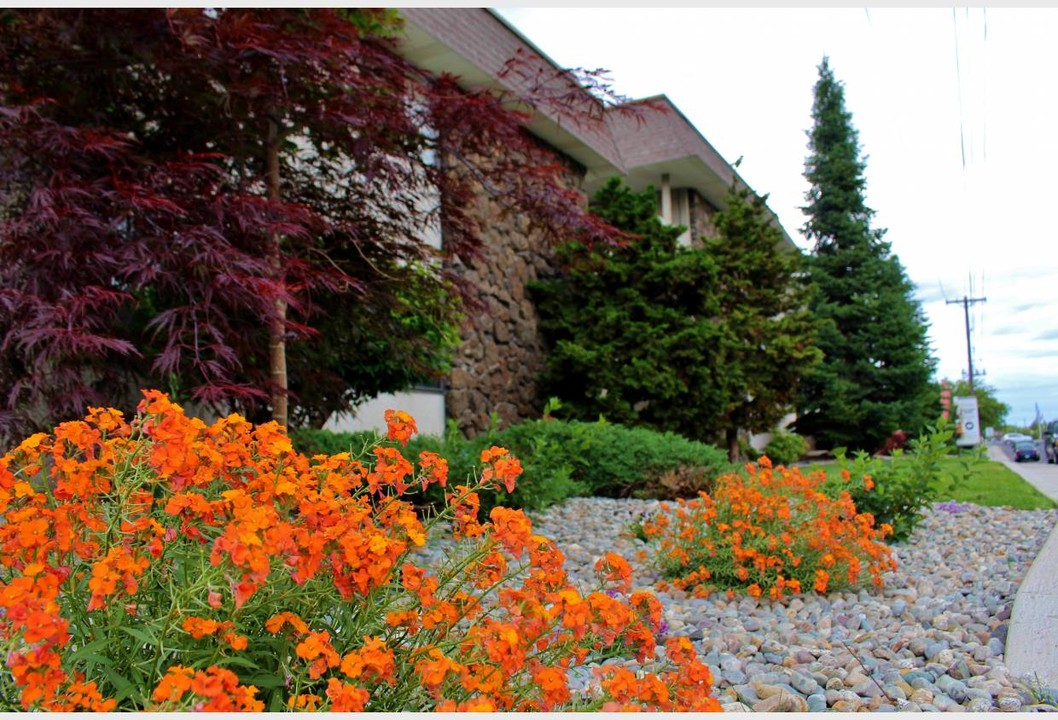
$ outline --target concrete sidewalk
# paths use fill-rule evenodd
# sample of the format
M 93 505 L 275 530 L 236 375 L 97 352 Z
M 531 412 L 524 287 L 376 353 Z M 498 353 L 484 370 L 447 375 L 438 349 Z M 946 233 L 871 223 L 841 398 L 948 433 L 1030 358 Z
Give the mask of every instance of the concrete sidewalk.
M 1005 664 L 1013 674 L 1032 683 L 1038 681 L 1046 688 L 1058 688 L 1058 526 L 1050 534 L 1035 559 L 1017 593 L 1011 615 L 1005 650 Z M 1050 498 L 1058 502 L 1058 465 L 1048 465 L 1046 461 L 1014 463 L 1001 445 L 990 445 L 988 449 L 989 458 L 1001 462 Z

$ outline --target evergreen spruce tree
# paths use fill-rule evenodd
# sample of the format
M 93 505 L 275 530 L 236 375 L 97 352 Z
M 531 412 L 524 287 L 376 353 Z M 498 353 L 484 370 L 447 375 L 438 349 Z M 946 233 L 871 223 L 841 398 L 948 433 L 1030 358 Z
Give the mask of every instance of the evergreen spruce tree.
M 678 239 L 684 228 L 665 225 L 658 217 L 654 190 L 636 193 L 615 177 L 593 198 L 592 211 L 632 237 L 620 244 L 570 242 L 559 250 L 563 268 L 559 276 L 529 284 L 540 318 L 540 328 L 548 344 L 547 362 L 540 378 L 543 397 L 557 397 L 562 401 L 561 416 L 591 421 L 601 416 L 612 422 L 675 432 L 695 440 L 713 440 L 723 428 L 723 413 L 735 374 L 721 364 L 719 352 L 726 345 L 716 289 L 718 281 L 715 264 L 705 251 L 680 246 Z
M 929 351 L 926 325 L 920 306 L 912 297 L 913 286 L 889 243 L 883 240 L 884 230 L 871 228 L 872 210 L 865 205 L 865 160 L 861 157 L 858 134 L 845 107 L 844 91 L 824 56 L 814 91 L 813 120 L 805 175 L 811 186 L 803 209 L 809 218 L 802 231 L 815 243 L 813 255 L 808 258 L 807 271 L 817 290 L 810 307 L 823 321 L 818 343 L 824 354 L 823 362 L 802 385 L 796 427 L 801 434 L 814 436 L 819 447 L 875 450 L 897 428 L 914 434 L 930 419 L 933 403 L 930 380 L 935 362 Z
M 801 259 L 799 253 L 782 247 L 782 232 L 770 223 L 764 198 L 756 197 L 747 189 L 731 188 L 727 198 L 727 206 L 713 217 L 718 237 L 705 248 L 717 267 L 720 325 L 725 329 L 722 364 L 729 393 L 724 414 L 724 437 L 730 460 L 738 460 L 738 431 L 762 432 L 770 430 L 792 409 L 799 382 L 820 360 L 821 354 L 815 343 L 818 322 L 808 309 L 804 285 L 797 276 Z

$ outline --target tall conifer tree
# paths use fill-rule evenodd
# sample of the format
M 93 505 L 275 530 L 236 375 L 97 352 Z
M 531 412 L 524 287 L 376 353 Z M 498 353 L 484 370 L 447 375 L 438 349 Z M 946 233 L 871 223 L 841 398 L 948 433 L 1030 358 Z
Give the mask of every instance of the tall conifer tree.
M 815 245 L 806 267 L 817 290 L 810 307 L 824 322 L 817 342 L 824 353 L 823 363 L 803 382 L 798 408 L 797 431 L 815 437 L 819 446 L 875 450 L 896 428 L 916 433 L 928 419 L 931 406 L 930 379 L 935 361 L 930 354 L 926 324 L 919 304 L 914 300 L 912 284 L 889 243 L 883 240 L 885 230 L 870 227 L 874 212 L 865 203 L 865 163 L 850 113 L 845 107 L 844 85 L 836 80 L 825 56 L 814 91 L 813 120 L 805 176 L 811 184 L 803 209 L 809 218 L 802 231 Z
M 722 364 L 730 390 L 723 415 L 725 442 L 731 461 L 738 460 L 738 431 L 763 432 L 771 429 L 791 410 L 800 380 L 820 361 L 821 354 L 815 344 L 818 322 L 806 306 L 805 287 L 798 277 L 801 255 L 782 246 L 783 237 L 780 229 L 770 223 L 764 198 L 756 197 L 748 189 L 732 187 L 727 198 L 727 206 L 713 217 L 719 238 L 706 246 L 707 253 L 717 265 L 721 326 L 725 329 Z

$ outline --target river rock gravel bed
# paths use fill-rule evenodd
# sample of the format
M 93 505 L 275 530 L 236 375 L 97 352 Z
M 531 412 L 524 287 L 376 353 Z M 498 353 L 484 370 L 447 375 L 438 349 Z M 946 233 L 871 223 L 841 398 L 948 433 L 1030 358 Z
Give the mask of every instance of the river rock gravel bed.
M 892 545 L 899 567 L 884 576 L 884 586 L 823 595 L 803 594 L 777 602 L 740 595 L 731 601 L 719 593 L 701 600 L 681 591 L 655 591 L 664 606 L 669 635 L 689 636 L 714 675 L 714 694 L 727 710 L 778 711 L 1016 711 L 1056 709 L 1009 672 L 1002 662 L 1007 628 L 1016 590 L 1058 517 L 1058 511 L 1029 511 L 947 503 L 933 506 L 907 543 Z M 635 587 L 648 588 L 660 579 L 645 558 L 646 544 L 631 537 L 627 529 L 635 519 L 658 508 L 655 500 L 576 498 L 532 516 L 536 533 L 553 538 L 566 556 L 566 568 L 573 580 L 587 587 L 594 581 L 593 563 L 607 551 L 619 552 L 633 564 Z M 574 685 L 587 683 L 586 670 L 574 676 Z M 620 661 L 634 668 L 635 660 Z

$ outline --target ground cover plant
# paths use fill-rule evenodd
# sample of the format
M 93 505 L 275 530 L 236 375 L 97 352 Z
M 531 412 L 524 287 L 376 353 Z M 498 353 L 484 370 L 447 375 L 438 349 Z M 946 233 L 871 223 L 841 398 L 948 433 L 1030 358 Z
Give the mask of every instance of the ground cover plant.
M 746 466 L 744 473 L 730 473 L 719 478 L 714 492 L 672 506 L 664 504 L 658 513 L 641 523 L 638 530 L 654 544 L 654 557 L 663 574 L 676 588 L 705 593 L 715 590 L 744 590 L 756 598 L 766 593 L 772 599 L 801 592 L 827 592 L 861 584 L 867 577 L 880 586 L 882 574 L 896 565 L 884 540 L 893 530 L 886 524 L 877 526 L 869 513 L 858 512 L 847 491 L 832 499 L 821 491 L 827 477 L 822 471 L 805 475 L 798 467 L 774 467 L 766 456 Z
M 612 552 L 598 561 L 599 589 L 583 595 L 568 583 L 560 549 L 536 534 L 522 512 L 500 507 L 479 517 L 477 491 L 496 484 L 513 490 L 521 465 L 506 449 L 491 446 L 480 454 L 481 468 L 471 483 L 448 482 L 446 461 L 425 451 L 411 464 L 396 448 L 416 430 L 412 417 L 389 412 L 388 441 L 377 441 L 359 458 L 344 453 L 307 457 L 294 451 L 284 431 L 275 422 L 256 426 L 235 414 L 209 425 L 186 415 L 162 393 L 148 390 L 131 422 L 114 409 L 92 409 L 84 420 L 59 424 L 51 434 L 35 433 L 0 459 L 0 644 L 5 659 L 0 675 L 3 710 L 145 710 L 149 711 L 318 710 L 351 711 L 632 709 L 662 711 L 720 709 L 711 692 L 711 676 L 685 637 L 667 640 L 663 660 L 655 661 L 662 607 L 653 594 L 631 591 L 630 565 Z M 567 685 L 568 668 L 611 656 L 636 657 L 646 665 L 639 674 L 618 666 L 597 673 L 589 696 L 572 696 Z M 443 521 L 450 527 L 457 545 L 438 568 L 418 566 L 412 554 Z M 423 524 L 404 497 L 412 487 L 443 487 L 447 503 L 433 524 Z

